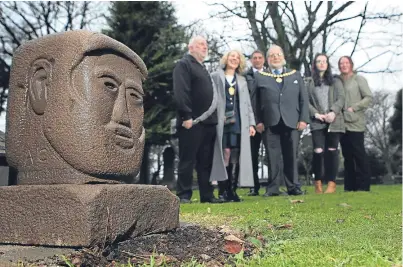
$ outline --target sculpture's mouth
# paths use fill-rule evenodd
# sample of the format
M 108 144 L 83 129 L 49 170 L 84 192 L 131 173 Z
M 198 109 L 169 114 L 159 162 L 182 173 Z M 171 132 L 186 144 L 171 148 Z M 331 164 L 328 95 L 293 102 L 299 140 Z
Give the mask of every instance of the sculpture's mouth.
M 135 143 L 133 131 L 129 128 L 123 125 L 115 123 L 108 123 L 107 127 L 113 134 L 115 144 L 125 149 L 129 149 L 134 147 L 134 143 Z

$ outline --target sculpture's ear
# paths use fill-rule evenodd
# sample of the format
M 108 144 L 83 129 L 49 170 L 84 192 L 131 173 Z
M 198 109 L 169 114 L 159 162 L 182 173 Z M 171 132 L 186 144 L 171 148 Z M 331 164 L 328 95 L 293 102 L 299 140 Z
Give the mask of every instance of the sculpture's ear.
M 47 104 L 47 97 L 48 91 L 52 77 L 52 64 L 49 60 L 45 59 L 37 59 L 31 66 L 29 73 L 29 84 L 28 93 L 30 101 L 32 108 L 36 114 L 40 115 L 44 114 Z

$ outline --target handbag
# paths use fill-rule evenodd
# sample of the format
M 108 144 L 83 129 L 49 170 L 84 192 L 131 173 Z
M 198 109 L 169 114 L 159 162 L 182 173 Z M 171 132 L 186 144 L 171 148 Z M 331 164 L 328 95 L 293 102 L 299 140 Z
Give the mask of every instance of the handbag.
M 234 124 L 236 122 L 235 111 L 236 110 L 232 110 L 230 111 L 226 111 L 225 114 L 225 118 L 224 125 Z

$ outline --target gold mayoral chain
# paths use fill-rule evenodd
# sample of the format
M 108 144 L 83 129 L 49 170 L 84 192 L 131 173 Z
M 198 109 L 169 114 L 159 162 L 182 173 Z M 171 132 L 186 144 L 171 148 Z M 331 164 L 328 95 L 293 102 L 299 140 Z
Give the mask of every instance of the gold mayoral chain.
M 295 73 L 296 71 L 297 70 L 293 70 L 287 73 L 280 74 L 278 75 L 274 74 L 261 71 L 260 70 L 260 74 L 267 76 L 269 76 L 273 78 L 275 78 L 275 79 L 277 83 L 281 83 L 283 80 L 282 78 L 289 76 Z
M 237 83 L 235 82 L 231 84 L 230 85 L 230 86 L 228 90 L 229 93 L 232 97 L 235 93 L 235 90 L 234 85 Z

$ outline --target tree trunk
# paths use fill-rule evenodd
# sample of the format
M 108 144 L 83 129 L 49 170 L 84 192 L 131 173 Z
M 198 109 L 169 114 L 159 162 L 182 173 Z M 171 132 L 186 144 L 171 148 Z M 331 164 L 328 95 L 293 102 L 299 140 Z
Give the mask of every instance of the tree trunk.
M 168 147 L 164 150 L 163 155 L 163 162 L 164 166 L 163 175 L 163 179 L 162 184 L 167 185 L 170 190 L 173 186 L 175 181 L 174 180 L 174 167 L 175 153 L 173 148 L 172 147 Z
M 149 166 L 149 160 L 150 144 L 146 142 L 144 146 L 143 160 L 142 161 L 140 172 L 140 178 L 138 183 L 141 184 L 149 184 L 150 179 Z

